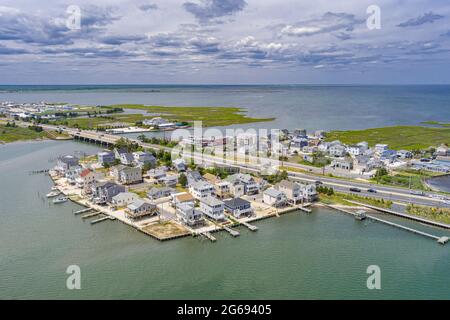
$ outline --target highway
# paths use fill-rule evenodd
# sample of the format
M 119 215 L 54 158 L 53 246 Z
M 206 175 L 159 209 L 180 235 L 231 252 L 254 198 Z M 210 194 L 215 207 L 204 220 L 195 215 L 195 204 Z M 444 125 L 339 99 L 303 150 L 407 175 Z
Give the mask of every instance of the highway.
M 380 185 L 367 183 L 345 179 L 334 178 L 311 173 L 312 174 L 289 171 L 288 174 L 290 178 L 297 181 L 310 182 L 320 181 L 325 186 L 333 187 L 334 190 L 345 193 L 354 193 L 363 196 L 369 196 L 375 198 L 381 198 L 392 201 L 439 207 L 450 207 L 450 201 L 437 198 L 431 198 L 430 195 L 439 196 L 443 196 L 435 192 L 424 192 L 424 195 L 411 194 L 411 190 L 403 188 Z M 44 130 L 61 130 L 66 133 L 71 135 L 103 142 L 113 144 L 122 137 L 101 132 L 82 130 L 71 128 L 59 127 L 45 124 L 41 124 Z M 224 163 L 222 158 L 196 152 L 189 155 L 195 159 L 212 163 Z M 259 166 L 236 160 L 233 164 L 226 164 L 257 173 L 262 170 Z M 168 147 L 144 143 L 136 139 L 127 139 L 140 145 L 145 148 L 162 149 L 170 152 L 172 149 Z M 349 188 L 358 188 L 362 192 L 352 192 Z M 375 189 L 376 193 L 367 192 L 368 189 Z M 284 162 L 284 166 L 291 166 L 290 162 Z M 22 123 L 28 126 L 30 124 Z

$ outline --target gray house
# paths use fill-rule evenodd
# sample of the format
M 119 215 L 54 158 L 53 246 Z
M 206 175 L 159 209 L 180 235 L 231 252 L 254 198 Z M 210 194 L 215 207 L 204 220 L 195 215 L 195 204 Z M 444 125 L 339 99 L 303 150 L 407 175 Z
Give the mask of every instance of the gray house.
M 115 159 L 114 153 L 110 151 L 103 151 L 98 153 L 98 163 L 103 166 L 106 164 L 109 165 L 113 163 L 114 163 Z
M 241 198 L 235 198 L 233 199 L 224 201 L 225 209 L 226 212 L 233 214 L 234 217 L 238 218 L 242 216 L 246 216 L 251 215 L 253 214 L 253 210 L 250 202 L 245 200 Z
M 58 157 L 57 162 L 55 167 L 55 171 L 56 170 L 60 172 L 63 173 L 67 172 L 70 168 L 79 166 L 79 160 L 77 157 L 70 155 L 66 155 L 64 156 Z
M 98 183 L 94 183 L 91 185 L 91 189 L 93 198 L 93 202 L 97 204 L 103 204 L 111 202 L 113 197 L 120 193 L 125 192 L 125 187 L 114 183 L 112 182 L 100 182 Z
M 151 154 L 147 152 L 139 151 L 133 153 L 134 161 L 137 166 L 142 167 L 147 164 L 151 165 L 152 167 L 156 166 L 157 159 Z
M 160 188 L 152 188 L 148 191 L 147 196 L 150 199 L 154 200 L 159 199 L 164 197 L 168 197 L 176 192 L 177 191 L 172 188 L 168 187 L 164 187 Z
M 145 216 L 157 214 L 157 209 L 156 205 L 146 202 L 140 199 L 139 199 L 128 205 L 125 211 L 126 214 L 128 218 L 135 219 L 140 218 Z
M 116 182 L 123 184 L 130 184 L 142 182 L 142 171 L 140 168 L 136 167 L 130 167 L 122 165 L 118 165 L 118 166 L 113 167 L 111 171 L 113 176 L 116 180 Z

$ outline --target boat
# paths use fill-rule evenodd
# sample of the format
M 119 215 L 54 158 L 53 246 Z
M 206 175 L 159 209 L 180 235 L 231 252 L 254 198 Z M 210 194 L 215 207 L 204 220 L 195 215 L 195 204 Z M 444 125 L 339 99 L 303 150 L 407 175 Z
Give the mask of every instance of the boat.
M 60 193 L 60 191 L 51 191 L 50 193 L 46 194 L 46 197 L 49 198 L 55 197 L 59 195 Z
M 59 190 L 57 186 L 54 186 L 50 189 L 53 191 L 59 191 Z
M 66 197 L 60 197 L 53 200 L 54 205 L 55 204 L 63 203 L 67 201 L 69 199 Z

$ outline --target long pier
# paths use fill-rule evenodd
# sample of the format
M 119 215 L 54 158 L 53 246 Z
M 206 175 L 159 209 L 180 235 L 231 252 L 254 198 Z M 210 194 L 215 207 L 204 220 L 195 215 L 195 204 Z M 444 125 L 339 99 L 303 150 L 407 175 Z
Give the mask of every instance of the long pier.
M 115 220 L 115 218 L 111 216 L 107 216 L 91 221 L 91 224 L 95 224 L 99 223 L 103 221 L 110 220 Z
M 74 212 L 75 215 L 77 215 L 88 212 L 94 210 L 93 208 L 84 208 L 86 209 L 82 209 Z
M 426 237 L 434 240 L 443 245 L 447 243 L 449 240 L 449 238 L 444 236 L 437 236 L 421 231 L 408 227 L 392 222 L 382 219 L 370 215 L 366 215 L 366 218 L 391 226 L 407 231 Z M 329 207 L 334 209 L 351 215 L 356 217 L 356 214 L 350 211 L 336 206 L 330 205 L 328 205 Z
M 230 228 L 226 226 L 223 226 L 223 229 L 229 233 L 234 237 L 238 237 L 240 234 L 239 232 Z
M 258 227 L 250 224 L 246 222 L 240 222 L 243 226 L 247 227 L 249 230 L 253 231 L 257 231 L 258 229 Z
M 426 219 L 408 214 L 398 212 L 388 209 L 381 208 L 374 206 L 354 201 L 349 200 L 345 200 L 351 203 L 355 204 L 375 210 L 408 219 L 420 222 L 426 224 L 446 229 L 450 229 L 450 225 L 448 224 L 438 222 Z
M 82 216 L 81 218 L 83 219 L 87 219 L 98 215 L 102 213 L 98 212 L 97 210 L 96 212 L 90 213 Z

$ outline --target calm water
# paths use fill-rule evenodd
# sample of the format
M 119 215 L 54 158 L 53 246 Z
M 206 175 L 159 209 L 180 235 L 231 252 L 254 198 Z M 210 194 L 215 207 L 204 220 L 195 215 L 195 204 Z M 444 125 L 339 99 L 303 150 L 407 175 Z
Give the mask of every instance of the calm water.
M 190 238 L 160 243 L 116 221 L 109 221 L 93 226 L 71 213 L 80 207 L 74 204 L 51 205 L 43 196 L 51 187 L 50 179 L 43 175 L 28 175 L 29 170 L 49 168 L 56 156 L 74 151 L 93 152 L 97 150 L 94 146 L 73 142 L 44 141 L 12 144 L 0 146 L 0 299 L 57 298 L 149 298 L 262 299 L 267 298 L 286 299 L 339 298 L 374 299 L 413 298 L 450 299 L 450 246 L 441 246 L 433 241 L 377 223 L 358 222 L 343 214 L 324 209 L 315 209 L 311 215 L 294 213 L 257 223 L 260 231 L 253 233 L 241 228 L 241 236 L 236 239 L 221 232 L 216 243 Z M 80 265 L 82 274 L 82 290 L 72 291 L 65 289 L 66 267 L 73 264 Z M 366 267 L 373 264 L 380 265 L 382 272 L 382 291 L 366 290 Z M 441 230 L 408 223 L 438 235 L 450 234 Z
M 275 121 L 268 123 L 253 124 L 242 127 L 297 128 L 305 128 L 309 130 L 354 129 L 403 124 L 418 124 L 423 121 L 434 120 L 450 122 L 450 86 L 315 86 L 311 85 L 269 86 L 154 86 L 0 86 L 0 101 L 34 102 L 39 101 L 62 102 L 90 105 L 102 105 L 126 103 L 139 103 L 151 105 L 184 106 L 231 106 L 247 108 L 250 116 L 261 117 L 276 117 Z
M 444 175 L 446 176 L 441 176 L 432 178 L 427 181 L 431 186 L 439 190 L 446 192 L 450 192 L 450 175 Z

